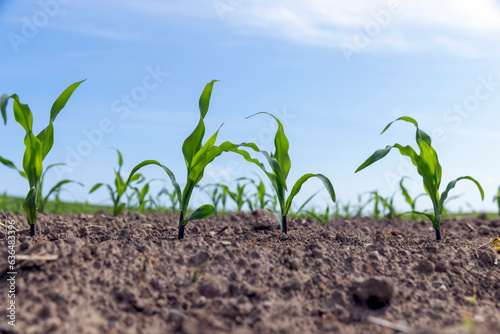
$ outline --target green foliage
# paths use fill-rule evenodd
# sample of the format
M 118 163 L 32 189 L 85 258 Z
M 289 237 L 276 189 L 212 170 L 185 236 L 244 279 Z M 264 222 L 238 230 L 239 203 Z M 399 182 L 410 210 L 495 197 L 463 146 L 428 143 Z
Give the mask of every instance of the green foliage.
M 500 186 L 499 188 L 496 196 L 494 196 L 493 201 L 494 202 L 496 201 L 497 202 L 498 210 L 499 210 L 498 213 L 499 218 L 500 216 Z
M 176 208 L 179 203 L 179 197 L 177 196 L 177 192 L 174 190 L 169 190 L 168 188 L 164 187 L 159 192 L 156 197 L 157 197 L 156 203 L 161 203 L 160 197 L 165 194 L 169 200 L 169 204 L 166 209 L 173 213 L 176 213 Z
M 276 215 L 279 222 L 281 230 L 287 234 L 287 215 L 289 214 L 294 197 L 299 193 L 303 184 L 312 177 L 320 178 L 334 203 L 336 199 L 333 187 L 329 179 L 325 176 L 321 174 L 316 174 L 308 173 L 299 178 L 291 189 L 290 194 L 286 197 L 287 186 L 286 182 L 291 166 L 291 161 L 288 153 L 289 147 L 289 143 L 284 131 L 283 125 L 276 117 L 268 113 L 262 112 L 257 114 L 266 114 L 274 118 L 278 124 L 278 128 L 274 140 L 275 151 L 270 154 L 265 151 L 261 151 L 267 160 L 271 168 L 272 172 L 267 172 L 261 163 L 261 168 L 268 177 L 275 191 L 280 209 L 280 215 Z
M 134 167 L 129 177 L 129 182 L 136 172 L 142 168 L 149 165 L 156 165 L 163 169 L 169 177 L 179 199 L 180 214 L 178 239 L 184 238 L 184 230 L 186 225 L 189 221 L 201 219 L 208 217 L 213 214 L 215 210 L 213 206 L 208 204 L 200 206 L 189 217 L 187 214 L 190 200 L 194 189 L 203 178 L 205 168 L 217 157 L 224 152 L 234 152 L 243 156 L 246 160 L 261 165 L 258 161 L 251 158 L 248 152 L 239 149 L 240 146 L 245 146 L 251 148 L 255 151 L 259 151 L 257 147 L 253 144 L 244 143 L 237 145 L 226 141 L 217 147 L 215 144 L 220 127 L 203 145 L 203 140 L 205 132 L 204 118 L 208 111 L 213 85 L 218 80 L 213 80 L 205 86 L 199 101 L 200 118 L 198 124 L 194 130 L 185 140 L 182 146 L 182 150 L 187 168 L 187 180 L 182 192 L 173 172 L 165 166 L 155 160 L 146 160 Z
M 421 197 L 427 195 L 424 193 L 420 194 L 415 197 L 416 198 L 411 198 L 411 197 L 408 190 L 403 184 L 404 179 L 408 177 L 404 176 L 403 176 L 400 181 L 399 185 L 406 202 L 410 205 L 411 209 L 412 216 L 413 220 L 415 218 L 415 214 L 413 213 L 416 209 L 416 203 L 417 199 Z
M 143 175 L 139 174 L 134 175 L 125 183 L 121 175 L 121 169 L 123 164 L 123 160 L 121 152 L 117 148 L 116 150 L 118 157 L 118 169 L 114 171 L 115 175 L 114 187 L 113 189 L 113 185 L 101 183 L 98 183 L 93 186 L 89 192 L 89 194 L 97 190 L 104 185 L 108 189 L 113 206 L 113 215 L 115 216 L 123 212 L 125 208 L 125 203 L 122 203 L 121 200 L 131 182 L 139 181 Z
M 218 184 L 218 185 L 223 191 L 222 195 L 226 195 L 233 200 L 236 205 L 237 209 L 237 212 L 241 211 L 244 204 L 248 202 L 248 200 L 247 196 L 245 192 L 245 189 L 248 183 L 241 183 L 241 181 L 245 181 L 248 179 L 244 177 L 236 179 L 236 191 L 231 191 L 227 186 L 222 184 Z
M 418 123 L 411 117 L 403 116 L 388 124 L 382 132 L 383 134 L 393 122 L 401 120 L 412 123 L 416 128 L 416 141 L 419 148 L 419 155 L 411 146 L 404 146 L 397 144 L 375 151 L 364 163 L 359 166 L 356 172 L 358 172 L 386 156 L 392 148 L 397 148 L 401 154 L 410 158 L 412 162 L 417 168 L 418 173 L 422 176 L 423 183 L 425 191 L 432 201 L 434 210 L 433 214 L 422 213 L 417 211 L 413 211 L 414 213 L 426 216 L 431 221 L 436 233 L 436 239 L 441 241 L 440 222 L 440 218 L 442 214 L 444 203 L 448 196 L 449 191 L 455 187 L 456 183 L 460 180 L 467 179 L 474 182 L 479 189 L 482 199 L 484 199 L 484 193 L 482 188 L 478 182 L 473 178 L 469 176 L 460 177 L 450 182 L 440 196 L 439 189 L 441 182 L 442 168 L 439 163 L 437 154 L 431 144 L 431 139 L 428 134 L 423 131 L 418 127 Z
M 51 149 L 54 143 L 54 128 L 53 123 L 60 112 L 65 106 L 73 93 L 84 80 L 75 83 L 66 88 L 54 102 L 50 111 L 49 124 L 36 137 L 33 132 L 33 115 L 28 105 L 21 103 L 17 94 L 10 95 L 4 94 L 0 97 L 0 109 L 5 125 L 7 121 L 6 107 L 9 99 L 13 99 L 13 108 L 15 121 L 22 126 L 26 133 L 24 143 L 26 147 L 23 159 L 23 171 L 18 170 L 12 161 L 0 157 L 0 162 L 6 166 L 15 169 L 24 177 L 28 179 L 29 186 L 29 190 L 23 205 L 23 207 L 27 215 L 27 219 L 31 229 L 31 236 L 34 236 L 36 232 L 36 214 L 38 210 L 37 205 L 45 202 L 41 197 L 41 181 L 43 174 L 43 161 Z M 72 181 L 65 180 L 56 185 L 56 189 L 64 184 Z

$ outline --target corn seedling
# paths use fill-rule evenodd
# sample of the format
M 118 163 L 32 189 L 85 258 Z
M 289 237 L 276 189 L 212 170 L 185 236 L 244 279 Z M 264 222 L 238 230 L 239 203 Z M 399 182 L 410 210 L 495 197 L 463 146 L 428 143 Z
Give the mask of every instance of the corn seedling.
M 218 80 L 213 80 L 205 86 L 199 101 L 200 118 L 198 124 L 194 130 L 185 140 L 182 146 L 182 150 L 187 169 L 187 180 L 183 192 L 181 189 L 172 171 L 155 160 L 146 160 L 134 167 L 129 177 L 129 182 L 133 178 L 136 172 L 147 165 L 156 165 L 163 169 L 168 175 L 177 194 L 179 201 L 180 212 L 178 232 L 178 239 L 183 239 L 186 224 L 190 221 L 202 219 L 211 216 L 214 212 L 214 206 L 207 204 L 203 205 L 198 208 L 188 217 L 188 206 L 194 189 L 203 177 L 205 168 L 217 157 L 224 152 L 234 152 L 240 154 L 248 161 L 261 165 L 257 160 L 250 158 L 248 152 L 239 149 L 240 146 L 250 147 L 255 151 L 259 151 L 255 145 L 250 143 L 248 144 L 244 143 L 237 145 L 226 141 L 217 147 L 215 144 L 220 127 L 204 145 L 202 143 L 205 132 L 204 118 L 208 111 L 213 85 Z
M 216 214 L 220 211 L 219 207 L 224 197 L 224 203 L 225 201 L 225 197 L 227 196 L 226 191 L 219 186 L 219 184 L 209 184 L 202 187 L 202 189 L 211 188 L 213 189 L 211 191 L 205 190 L 205 192 L 210 199 L 211 203 L 214 208 L 214 214 Z M 225 204 L 224 207 L 225 209 Z
M 139 213 L 143 213 L 145 209 L 147 204 L 149 203 L 153 206 L 158 206 L 154 199 L 150 196 L 147 198 L 150 188 L 150 183 L 160 179 L 153 179 L 143 184 L 142 188 L 136 187 L 131 187 L 133 191 L 133 196 L 134 194 L 137 201 Z M 137 185 L 145 181 L 144 177 L 141 178 L 141 179 L 137 181 Z
M 121 203 L 121 198 L 125 193 L 130 183 L 130 182 L 137 181 L 141 179 L 141 174 L 137 174 L 135 175 L 125 183 L 121 175 L 121 169 L 123 164 L 123 160 L 121 152 L 117 148 L 116 150 L 118 157 L 118 169 L 114 171 L 115 175 L 114 188 L 110 184 L 98 183 L 93 186 L 89 192 L 89 194 L 99 189 L 101 186 L 105 185 L 109 192 L 113 205 L 113 215 L 115 216 L 123 212 L 125 208 L 125 203 Z
M 217 185 L 224 190 L 223 191 L 235 202 L 237 208 L 237 212 L 241 211 L 243 206 L 247 201 L 245 190 L 247 184 L 243 184 L 238 181 L 247 180 L 245 179 L 247 178 L 243 177 L 236 180 L 236 191 L 232 191 L 226 186 L 222 184 Z
M 161 196 L 165 194 L 168 198 L 170 203 L 167 207 L 167 211 L 168 210 L 173 213 L 176 213 L 176 208 L 179 202 L 179 196 L 178 198 L 177 193 L 174 189 L 172 191 L 165 187 L 160 190 L 160 191 L 157 195 L 157 203 L 161 203 L 160 198 Z
M 333 215 L 330 214 L 330 207 L 331 206 L 327 205 L 323 214 L 315 213 L 317 212 L 313 209 L 306 212 L 306 213 L 312 217 L 316 220 L 317 220 L 320 225 L 323 225 L 333 218 Z
M 35 136 L 32 131 L 33 121 L 33 115 L 28 105 L 21 103 L 17 94 L 10 95 L 4 94 L 0 97 L 0 110 L 5 124 L 7 122 L 6 107 L 9 99 L 13 99 L 13 109 L 16 122 L 22 126 L 26 133 L 24 143 L 26 147 L 23 159 L 23 171 L 18 170 L 16 166 L 10 161 L 0 157 L 0 162 L 6 166 L 15 169 L 24 177 L 28 179 L 29 186 L 29 190 L 23 205 L 23 207 L 27 215 L 27 219 L 30 226 L 30 233 L 33 237 L 36 233 L 36 221 L 37 205 L 40 201 L 38 197 L 40 193 L 40 183 L 43 173 L 43 161 L 51 149 L 54 143 L 54 128 L 53 123 L 60 112 L 65 106 L 70 97 L 83 80 L 75 83 L 66 88 L 60 96 L 55 101 L 50 111 L 49 125 L 42 130 L 39 134 Z
M 259 178 L 259 182 L 258 182 L 254 180 L 250 180 L 253 185 L 254 185 L 256 189 L 256 193 L 254 197 L 255 197 L 253 202 L 249 200 L 248 199 L 248 204 L 250 208 L 251 211 L 253 211 L 260 208 L 261 209 L 265 209 L 273 198 L 271 195 L 267 194 L 264 182 Z M 274 210 L 275 206 L 273 206 Z
M 484 192 L 480 184 L 473 178 L 469 176 L 460 177 L 448 183 L 447 188 L 439 195 L 439 189 L 441 182 L 442 168 L 439 163 L 437 154 L 431 144 L 431 139 L 428 134 L 423 131 L 418 127 L 418 123 L 411 117 L 403 116 L 388 124 L 382 132 L 382 134 L 395 122 L 400 120 L 412 123 L 416 128 L 416 141 L 419 148 L 419 154 L 410 146 L 404 146 L 397 144 L 375 151 L 364 163 L 359 166 L 356 172 L 358 172 L 386 156 L 392 148 L 397 148 L 402 155 L 410 157 L 411 161 L 417 168 L 418 173 L 422 176 L 424 188 L 431 200 L 433 205 L 433 214 L 424 213 L 416 211 L 412 211 L 417 214 L 426 216 L 431 221 L 436 233 L 436 240 L 441 240 L 440 219 L 443 211 L 444 203 L 448 196 L 449 191 L 454 188 L 457 182 L 464 179 L 474 182 L 480 191 L 481 197 L 484 201 Z
M 260 114 L 266 114 L 274 118 L 278 124 L 278 128 L 274 139 L 275 149 L 274 153 L 269 154 L 267 151 L 261 151 L 267 160 L 272 169 L 272 173 L 268 172 L 262 167 L 261 167 L 270 180 L 276 194 L 280 209 L 280 215 L 276 214 L 276 217 L 280 223 L 280 227 L 283 232 L 287 234 L 287 215 L 289 214 L 294 197 L 298 194 L 303 184 L 309 179 L 313 177 L 320 178 L 334 203 L 336 199 L 334 189 L 329 179 L 325 176 L 321 174 L 315 174 L 309 173 L 304 175 L 298 179 L 292 188 L 288 197 L 286 197 L 287 186 L 286 182 L 291 166 L 291 161 L 288 153 L 289 147 L 289 143 L 284 131 L 283 125 L 276 117 L 269 113 L 261 112 Z
M 362 216 L 363 211 L 367 206 L 370 202 L 370 200 L 363 202 L 363 195 L 368 194 L 370 193 L 364 193 L 357 196 L 358 203 L 356 206 L 356 212 L 355 216 L 360 217 Z
M 498 211 L 499 209 L 498 214 L 500 218 L 500 186 L 498 190 L 496 197 L 495 195 L 492 201 L 497 203 Z

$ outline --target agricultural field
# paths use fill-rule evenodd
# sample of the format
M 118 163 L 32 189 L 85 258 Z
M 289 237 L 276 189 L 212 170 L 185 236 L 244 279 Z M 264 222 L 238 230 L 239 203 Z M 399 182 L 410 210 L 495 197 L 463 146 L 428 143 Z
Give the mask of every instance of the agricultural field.
M 83 80 L 70 85 L 55 101 L 51 109 L 49 125 L 35 136 L 33 132 L 33 114 L 17 95 L 0 97 L 0 107 L 5 124 L 12 106 L 14 119 L 26 131 L 22 170 L 4 156 L 0 161 L 4 167 L 16 170 L 28 183 L 26 199 L 1 195 L 1 273 L 2 303 L 9 306 L 9 325 L 0 328 L 5 333 L 251 333 L 496 333 L 500 327 L 500 237 L 500 220 L 496 214 L 454 214 L 446 210 L 445 203 L 458 181 L 472 182 L 482 200 L 485 196 L 482 185 L 471 176 L 462 176 L 441 187 L 443 169 L 430 137 L 412 117 L 403 116 L 388 124 L 382 134 L 397 120 L 414 125 L 416 148 L 397 144 L 377 150 L 356 169 L 357 173 L 386 156 L 393 148 L 411 161 L 421 177 L 424 195 L 412 196 L 401 178 L 400 189 L 387 199 L 375 191 L 360 194 L 358 203 L 352 205 L 337 198 L 333 183 L 324 174 L 308 173 L 291 182 L 288 177 L 292 164 L 285 128 L 279 119 L 270 113 L 259 113 L 249 117 L 269 117 L 276 125 L 273 150 L 269 153 L 251 142 L 216 144 L 218 131 L 205 140 L 205 122 L 215 80 L 205 86 L 199 100 L 200 117 L 197 124 L 182 144 L 182 158 L 186 165 L 186 182 L 180 184 L 173 171 L 157 160 L 144 160 L 127 173 L 122 171 L 124 157 L 116 148 L 117 164 L 110 183 L 97 183 L 89 189 L 89 193 L 106 190 L 112 206 L 102 206 L 62 202 L 58 195 L 68 183 L 83 185 L 78 181 L 63 179 L 46 191 L 44 174 L 56 164 L 44 166 L 43 161 L 54 144 L 54 121 Z M 260 175 L 239 178 L 232 184 L 201 184 L 205 170 L 216 158 L 227 153 L 238 155 L 261 171 Z M 322 210 L 310 205 L 317 192 L 301 203 L 293 202 L 303 185 L 311 178 L 319 179 L 330 201 Z M 164 171 L 170 184 L 155 195 L 151 193 L 145 167 L 152 165 Z M 208 203 L 193 209 L 190 201 L 194 192 L 204 193 Z M 416 210 L 416 201 L 422 197 L 431 198 L 432 210 L 421 212 Z M 398 213 L 393 204 L 395 195 L 404 198 L 409 211 Z

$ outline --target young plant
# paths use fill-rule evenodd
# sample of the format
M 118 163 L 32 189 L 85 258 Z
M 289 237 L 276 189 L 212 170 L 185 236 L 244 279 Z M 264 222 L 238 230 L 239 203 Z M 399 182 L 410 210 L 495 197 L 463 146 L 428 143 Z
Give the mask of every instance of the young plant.
M 28 105 L 21 103 L 17 94 L 10 95 L 4 94 L 0 97 L 0 110 L 5 124 L 7 120 L 6 113 L 6 107 L 9 99 L 13 99 L 13 109 L 16 122 L 22 126 L 26 133 L 24 143 L 26 147 L 23 159 L 23 171 L 18 170 L 16 166 L 10 161 L 0 157 L 0 162 L 6 166 L 19 171 L 22 176 L 28 179 L 29 186 L 29 190 L 23 205 L 23 207 L 27 215 L 27 219 L 30 226 L 30 232 L 31 236 L 35 236 L 36 232 L 36 222 L 37 204 L 40 202 L 39 197 L 41 191 L 40 187 L 40 183 L 43 173 L 43 161 L 51 149 L 54 143 L 54 128 L 53 123 L 60 112 L 65 106 L 70 97 L 83 80 L 75 83 L 66 88 L 60 96 L 55 101 L 50 111 L 49 125 L 42 130 L 39 134 L 35 136 L 32 129 L 33 123 L 33 115 Z
M 448 196 L 449 191 L 454 188 L 457 182 L 464 179 L 467 179 L 475 183 L 479 190 L 482 198 L 484 201 L 484 192 L 480 184 L 473 178 L 469 176 L 460 177 L 450 182 L 440 196 L 439 189 L 441 182 L 442 168 L 439 163 L 437 154 L 431 144 L 431 139 L 428 134 L 423 131 L 418 127 L 418 123 L 411 117 L 403 116 L 392 122 L 387 125 L 381 134 L 385 132 L 393 123 L 400 120 L 412 123 L 416 128 L 416 141 L 419 148 L 419 154 L 410 146 L 404 146 L 397 144 L 375 151 L 364 163 L 359 166 L 356 172 L 358 172 L 386 156 L 392 148 L 397 148 L 402 155 L 410 157 L 411 161 L 417 168 L 418 173 L 422 176 L 424 188 L 431 200 L 433 205 L 433 214 L 422 213 L 417 211 L 413 211 L 414 213 L 426 216 L 431 221 L 436 233 L 436 241 L 441 240 L 440 219 L 443 211 L 444 203 Z
M 208 184 L 201 188 L 205 189 L 209 187 L 213 189 L 210 191 L 205 190 L 205 192 L 210 199 L 212 203 L 211 203 L 214 208 L 214 214 L 217 214 L 219 206 L 223 199 L 226 195 L 224 189 L 220 187 L 220 184 Z
M 112 185 L 108 184 L 98 183 L 93 186 L 89 192 L 91 194 L 105 184 L 109 192 L 113 205 L 113 215 L 116 216 L 124 211 L 125 207 L 125 203 L 121 203 L 121 199 L 131 182 L 141 180 L 141 174 L 136 174 L 125 183 L 122 178 L 120 173 L 123 164 L 123 160 L 121 152 L 117 149 L 116 149 L 118 156 L 118 170 L 114 171 L 115 175 L 114 190 Z
M 498 207 L 499 212 L 498 214 L 500 218 L 500 186 L 499 188 L 496 196 L 494 196 L 493 201 L 494 202 L 496 202 Z
M 252 204 L 252 211 L 259 208 L 263 209 L 268 205 L 270 201 L 273 197 L 267 194 L 264 182 L 260 179 L 259 180 L 258 184 L 255 180 L 251 180 L 251 181 L 254 185 L 256 188 L 257 193 L 255 195 L 255 199 L 253 203 Z M 250 199 L 248 202 L 250 206 Z
M 228 142 L 223 142 L 220 146 L 216 146 L 215 144 L 219 130 L 214 133 L 204 145 L 202 143 L 205 132 L 204 118 L 208 111 L 211 94 L 214 83 L 218 80 L 213 80 L 205 86 L 199 101 L 200 118 L 198 124 L 194 130 L 185 140 L 182 146 L 182 150 L 187 168 L 187 179 L 185 187 L 182 191 L 172 171 L 155 160 L 146 160 L 134 167 L 129 177 L 130 182 L 137 171 L 148 165 L 156 165 L 162 168 L 168 175 L 180 200 L 179 202 L 180 212 L 178 232 L 178 239 L 183 239 L 184 235 L 185 227 L 189 221 L 202 219 L 211 216 L 214 212 L 214 207 L 208 204 L 200 206 L 188 217 L 188 211 L 189 203 L 194 189 L 203 177 L 205 168 L 217 157 L 223 153 L 231 151 L 242 155 L 246 160 L 260 165 L 255 159 L 251 159 L 248 152 L 239 149 L 240 146 L 244 146 L 249 147 L 256 151 L 259 151 L 256 145 L 243 143 L 238 145 Z
M 304 175 L 298 179 L 292 188 L 288 197 L 286 197 L 287 186 L 286 182 L 291 166 L 291 161 L 288 153 L 289 147 L 289 142 L 284 132 L 284 128 L 282 124 L 276 117 L 269 113 L 262 112 L 257 114 L 266 114 L 274 118 L 278 124 L 278 128 L 274 139 L 275 149 L 274 153 L 269 154 L 267 151 L 261 151 L 267 160 L 272 169 L 272 173 L 268 172 L 262 167 L 261 168 L 269 178 L 276 194 L 280 209 L 280 215 L 276 214 L 276 217 L 280 223 L 280 227 L 283 232 L 287 234 L 287 217 L 290 211 L 293 199 L 299 192 L 303 184 L 310 178 L 315 177 L 321 180 L 334 203 L 336 199 L 334 189 L 329 179 L 322 174 L 315 174 L 309 173 Z
M 308 216 L 309 215 L 318 221 L 319 224 L 323 226 L 324 225 L 330 220 L 334 217 L 330 213 L 330 207 L 327 203 L 327 205 L 323 214 L 315 213 L 317 212 L 313 209 L 309 211 L 307 211 Z
M 223 189 L 223 190 L 235 203 L 237 207 L 237 212 L 241 211 L 243 206 L 247 201 L 245 191 L 247 184 L 243 184 L 238 181 L 247 180 L 245 179 L 247 178 L 243 177 L 242 178 L 238 178 L 236 181 L 236 191 L 231 191 L 226 185 L 220 184 L 219 183 L 219 187 Z
M 176 213 L 176 206 L 177 206 L 179 202 L 179 198 L 175 189 L 172 191 L 165 187 L 160 190 L 160 191 L 157 195 L 157 203 L 160 203 L 160 197 L 164 194 L 169 198 L 170 204 L 167 208 L 168 211 L 169 209 L 172 213 Z
M 146 207 L 146 204 L 150 203 L 153 206 L 158 206 L 157 204 L 151 196 L 147 197 L 148 194 L 150 189 L 150 183 L 159 179 L 153 179 L 143 184 L 142 188 L 136 187 L 131 187 L 133 191 L 133 195 L 135 195 L 139 207 L 138 209 L 140 213 L 143 213 Z M 139 180 L 138 180 L 137 184 L 139 184 L 145 181 L 145 177 L 143 177 Z

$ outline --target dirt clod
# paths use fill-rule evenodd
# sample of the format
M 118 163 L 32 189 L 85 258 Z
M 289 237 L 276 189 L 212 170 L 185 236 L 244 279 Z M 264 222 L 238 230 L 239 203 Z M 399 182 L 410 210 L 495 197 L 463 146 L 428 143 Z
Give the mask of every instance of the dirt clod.
M 392 298 L 394 294 L 394 287 L 392 282 L 387 279 L 383 278 L 370 278 L 360 283 L 356 288 L 354 292 L 353 297 L 356 302 L 373 310 L 381 309 L 389 305 Z

